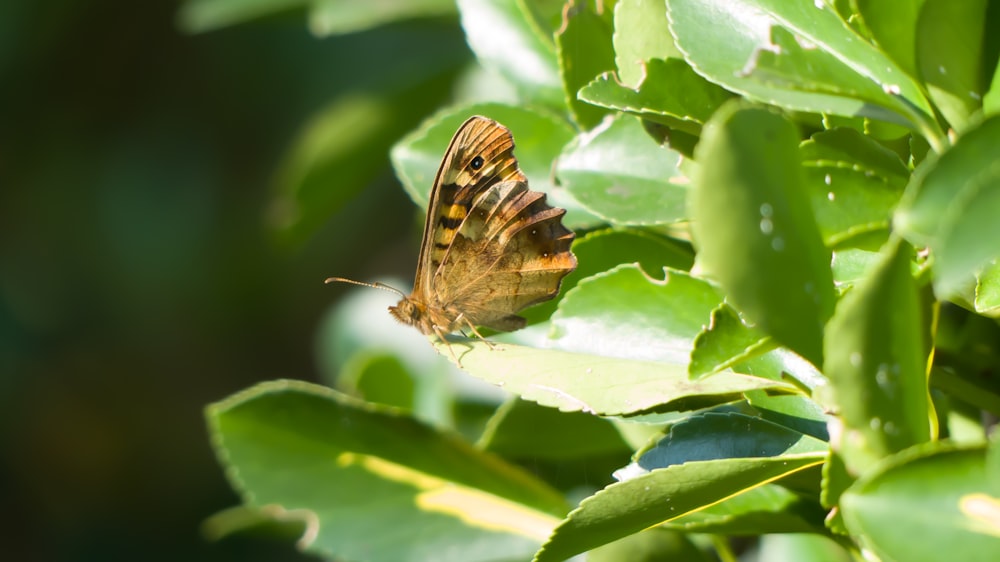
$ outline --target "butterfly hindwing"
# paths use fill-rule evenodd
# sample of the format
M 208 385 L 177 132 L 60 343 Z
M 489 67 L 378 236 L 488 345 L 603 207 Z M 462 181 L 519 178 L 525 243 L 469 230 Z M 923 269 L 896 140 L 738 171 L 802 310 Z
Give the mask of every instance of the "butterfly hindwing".
M 472 324 L 505 330 L 523 327 L 524 319 L 513 314 L 526 307 L 551 298 L 557 295 L 561 279 L 575 268 L 577 262 L 569 249 L 574 235 L 560 223 L 565 211 L 548 205 L 542 192 L 530 191 L 525 181 L 505 181 L 494 185 L 476 198 L 467 219 L 456 234 L 454 241 L 433 281 L 439 302 L 461 311 Z

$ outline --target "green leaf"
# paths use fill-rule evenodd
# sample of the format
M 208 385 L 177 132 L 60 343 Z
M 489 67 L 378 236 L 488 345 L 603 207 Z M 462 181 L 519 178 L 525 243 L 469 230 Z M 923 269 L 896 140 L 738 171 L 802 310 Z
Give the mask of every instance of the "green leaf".
M 308 528 L 308 522 L 300 518 L 283 516 L 280 510 L 266 506 L 258 509 L 242 505 L 218 511 L 204 520 L 200 529 L 202 534 L 210 541 L 217 541 L 238 534 L 245 533 L 254 537 L 265 537 L 269 539 L 290 543 L 302 538 Z
M 384 168 L 384 161 L 377 158 L 360 159 L 358 155 L 377 153 L 391 143 L 394 136 L 401 134 L 384 99 L 354 96 L 339 99 L 312 118 L 301 133 L 279 168 L 276 182 L 277 194 L 271 204 L 270 214 L 272 223 L 283 237 L 290 240 L 303 240 L 365 187 L 372 178 Z
M 345 365 L 337 380 L 338 385 L 343 391 L 367 401 L 394 407 L 404 410 L 413 410 L 415 403 L 415 384 L 414 377 L 399 358 L 391 354 L 364 352 L 355 355 Z
M 423 0 L 358 2 L 353 0 L 312 0 L 309 21 L 311 31 L 318 37 L 363 31 L 381 25 L 406 19 L 453 15 L 457 12 L 454 0 Z
M 663 277 L 665 268 L 689 270 L 693 264 L 694 254 L 690 246 L 678 241 L 641 230 L 630 229 L 626 230 L 603 229 L 590 232 L 575 240 L 572 249 L 578 260 L 578 267 L 563 279 L 561 286 L 561 293 L 566 294 L 582 279 L 625 263 L 638 263 L 645 273 L 653 277 Z M 558 301 L 552 300 L 527 309 L 523 315 L 530 321 L 548 319 L 555 311 Z
M 645 119 L 666 125 L 693 134 L 699 133 L 702 125 L 725 101 L 733 97 L 730 93 L 702 78 L 687 63 L 679 59 L 658 60 L 652 59 L 642 65 L 644 71 L 637 86 L 633 87 L 623 84 L 614 73 L 603 73 L 579 91 L 580 98 L 592 104 L 637 115 Z
M 716 83 L 755 100 L 776 104 L 791 109 L 847 116 L 864 116 L 910 123 L 935 143 L 940 144 L 942 135 L 930 117 L 933 113 L 918 85 L 893 62 L 852 30 L 826 3 L 790 2 L 775 0 L 712 0 L 697 3 L 667 0 L 668 15 L 677 45 L 696 71 Z
M 774 340 L 757 329 L 744 324 L 728 304 L 723 303 L 713 311 L 710 324 L 696 337 L 689 367 L 689 375 L 694 379 L 725 370 L 766 378 L 777 381 L 787 381 L 790 377 L 801 388 L 813 388 L 826 382 L 813 365 L 787 349 L 778 347 Z
M 852 169 L 881 179 L 891 186 L 901 186 L 906 184 L 911 172 L 897 154 L 869 136 L 851 128 L 839 127 L 816 133 L 800 145 L 804 161 L 812 165 Z
M 566 107 L 555 48 L 551 34 L 546 34 L 538 25 L 521 0 L 458 0 L 461 23 L 470 47 L 482 65 L 500 74 L 516 87 L 525 100 L 556 109 Z
M 919 74 L 925 83 L 930 97 L 940 112 L 954 129 L 961 131 L 969 125 L 970 116 L 980 108 L 986 87 L 982 79 L 984 21 L 986 21 L 987 0 L 965 0 L 958 2 L 947 0 L 924 0 L 916 30 L 916 61 Z
M 577 284 L 572 279 L 582 279 L 625 263 L 638 263 L 644 272 L 653 277 L 663 277 L 665 268 L 687 271 L 692 267 L 694 260 L 694 250 L 685 242 L 657 235 L 645 230 L 631 229 L 603 229 L 590 232 L 575 241 L 573 251 L 578 257 L 578 268 L 565 278 L 563 287 L 567 290 Z
M 977 276 L 977 284 L 974 303 L 976 312 L 983 315 L 995 318 L 1000 317 L 1000 261 L 994 258 Z
M 1000 202 L 1000 169 L 996 157 L 996 147 L 1000 145 L 1000 116 L 994 116 L 967 130 L 946 153 L 936 156 L 929 156 L 916 171 L 894 218 L 894 226 L 916 246 L 928 245 L 933 252 L 935 293 L 942 298 L 949 298 L 960 293 L 963 286 L 972 282 L 973 277 L 992 260 L 1000 257 L 1000 221 L 996 220 Z
M 834 114 L 842 107 L 854 105 L 857 101 L 864 102 L 854 108 L 850 116 L 860 116 L 918 129 L 926 121 L 931 121 L 926 114 L 917 114 L 903 101 L 894 97 L 896 85 L 871 80 L 829 51 L 817 49 L 804 38 L 782 27 L 771 27 L 771 47 L 758 50 L 745 70 L 746 74 L 770 87 L 828 96 L 836 101 L 837 105 L 832 105 L 827 109 Z M 860 41 L 856 36 L 850 39 Z
M 842 496 L 841 504 L 844 520 L 852 534 L 865 537 L 865 545 L 883 560 L 938 561 L 946 551 L 947 557 L 970 562 L 995 560 L 1000 548 L 1000 498 L 991 483 L 995 476 L 987 472 L 983 447 L 956 447 L 935 443 L 902 453 L 890 459 L 876 472 L 861 479 Z
M 685 217 L 686 180 L 678 168 L 681 157 L 677 152 L 659 145 L 646 133 L 638 119 L 625 115 L 617 115 L 590 132 L 581 135 L 567 147 L 559 158 L 556 172 L 574 198 L 594 214 L 616 225 L 653 225 L 677 222 Z
M 201 33 L 235 25 L 266 16 L 305 7 L 312 4 L 314 0 L 187 0 L 182 5 L 178 14 L 178 26 L 187 33 Z
M 661 528 L 653 528 L 618 540 L 589 551 L 586 556 L 587 562 L 618 562 L 622 561 L 639 562 L 656 562 L 674 560 L 682 560 L 686 562 L 712 562 L 718 559 L 697 546 L 690 536 L 682 533 Z
M 761 537 L 758 553 L 759 560 L 793 560 L 797 562 L 855 562 L 855 558 L 839 544 L 829 537 L 818 534 L 800 534 L 773 534 Z
M 867 27 L 872 34 L 876 44 L 894 60 L 910 76 L 917 76 L 915 59 L 917 22 L 924 0 L 856 0 L 857 7 Z
M 1000 59 L 998 59 L 996 67 L 992 71 L 992 80 L 986 93 L 983 98 L 983 106 L 984 116 L 992 116 L 1000 113 Z
M 811 200 L 817 223 L 825 243 L 829 247 L 839 246 L 855 238 L 882 231 L 888 232 L 893 212 L 903 193 L 902 185 L 891 186 L 883 179 L 861 170 L 845 168 L 814 162 L 804 162 L 805 180 Z
M 668 434 L 653 447 L 645 451 L 635 462 L 638 468 L 649 471 L 694 461 L 704 461 L 737 458 L 752 458 L 819 453 L 825 453 L 828 447 L 823 441 L 760 418 L 734 413 L 708 413 L 693 416 L 672 426 Z
M 562 299 L 559 309 L 552 319 L 553 332 L 552 343 L 559 349 L 609 357 L 663 362 L 687 367 L 694 339 L 708 322 L 712 311 L 723 300 L 717 288 L 683 271 L 667 271 L 666 280 L 660 281 L 646 276 L 637 266 L 625 264 L 583 280 Z
M 422 126 L 399 141 L 392 149 L 390 155 L 394 168 L 408 194 L 419 206 L 426 208 L 431 187 L 450 140 L 461 124 L 471 115 L 483 115 L 499 122 L 512 131 L 516 145 L 515 154 L 522 170 L 528 178 L 532 189 L 545 192 L 551 205 L 568 209 L 563 222 L 571 229 L 596 224 L 599 220 L 581 207 L 565 189 L 553 183 L 551 169 L 561 150 L 573 137 L 574 132 L 569 123 L 545 113 L 497 103 L 482 103 L 443 111 L 426 120 Z
M 565 509 L 560 495 L 527 473 L 488 454 L 481 453 L 452 435 L 443 434 L 393 410 L 356 401 L 326 388 L 294 381 L 264 383 L 207 408 L 207 416 L 218 456 L 232 482 L 248 506 L 263 509 L 279 518 L 304 521 L 308 529 L 299 544 L 309 552 L 349 560 L 495 560 L 497 551 L 520 557 L 533 552 Z
M 559 526 L 535 558 L 535 562 L 560 561 L 595 547 L 690 513 L 794 472 L 822 462 L 822 454 L 805 453 L 768 458 L 740 458 L 693 462 L 667 467 L 610 486 L 583 501 Z
M 614 16 L 614 31 L 613 40 L 617 72 L 623 84 L 632 87 L 638 86 L 646 75 L 643 63 L 652 59 L 679 59 L 683 56 L 674 45 L 667 18 L 664 0 L 621 0 L 615 5 Z
M 570 0 L 563 13 L 563 23 L 555 37 L 558 60 L 566 101 L 576 123 L 583 129 L 590 129 L 597 125 L 608 112 L 606 109 L 581 101 L 578 97 L 577 92 L 602 72 L 614 69 L 614 53 L 611 41 L 612 29 L 609 21 L 595 12 L 588 0 Z
M 707 127 L 696 152 L 701 171 L 694 179 L 689 205 L 699 261 L 707 275 L 718 280 L 725 289 L 729 302 L 776 340 L 815 364 L 822 364 L 822 327 L 833 312 L 834 296 L 829 251 L 824 247 L 807 198 L 795 127 L 785 118 L 769 110 L 732 103 L 723 107 Z
M 727 304 L 723 303 L 713 310 L 709 324 L 695 339 L 689 367 L 690 375 L 695 378 L 725 369 L 747 359 L 774 349 L 775 345 L 771 339 L 760 331 L 745 325 L 739 318 L 738 313 Z
M 822 533 L 825 511 L 821 506 L 778 484 L 764 484 L 712 505 L 662 524 L 666 528 L 681 530 L 690 533 L 706 533 L 736 535 L 756 535 L 766 533 Z
M 627 456 L 630 451 L 620 434 L 609 420 L 580 412 L 563 412 L 518 399 L 510 399 L 502 406 L 491 420 L 478 444 L 480 449 L 511 458 L 566 460 L 617 453 Z
M 923 336 L 929 312 L 922 309 L 915 282 L 910 273 L 911 246 L 896 240 L 887 245 L 874 269 L 843 298 L 827 328 L 824 353 L 826 359 L 823 370 L 829 379 L 835 403 L 832 407 L 838 414 L 843 426 L 834 435 L 833 446 L 843 457 L 849 471 L 855 475 L 862 474 L 884 457 L 931 438 L 930 411 Z
M 832 268 L 835 281 L 838 287 L 850 286 L 862 279 L 879 258 L 879 252 L 849 247 L 833 251 Z
M 451 339 L 448 344 L 437 343 L 438 351 L 447 356 L 451 347 L 464 369 L 470 374 L 500 387 L 527 400 L 565 411 L 578 411 L 601 415 L 632 415 L 641 413 L 695 410 L 737 400 L 747 391 L 769 389 L 788 392 L 795 390 L 788 385 L 760 378 L 730 373 L 720 373 L 699 381 L 689 381 L 684 366 L 657 362 L 620 359 L 548 349 L 539 349 L 504 343 Z
M 385 172 L 387 162 L 385 155 L 394 142 L 415 124 L 414 119 L 438 103 L 451 83 L 450 69 L 433 68 L 415 84 L 402 82 L 373 95 L 342 95 L 309 119 L 285 155 L 276 174 L 274 197 L 268 210 L 270 222 L 281 242 L 294 245 L 303 243 L 377 177 Z M 444 61 L 445 67 L 456 61 Z
M 808 435 L 825 442 L 829 441 L 827 426 L 831 418 L 815 400 L 800 394 L 773 395 L 762 391 L 753 391 L 746 394 L 747 401 L 761 418 L 803 434 Z

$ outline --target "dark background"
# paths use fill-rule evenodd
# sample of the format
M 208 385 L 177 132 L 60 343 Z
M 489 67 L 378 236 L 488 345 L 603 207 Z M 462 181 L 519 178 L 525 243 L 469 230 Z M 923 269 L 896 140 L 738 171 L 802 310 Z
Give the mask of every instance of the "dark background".
M 260 380 L 283 378 L 316 379 L 316 329 L 319 318 L 344 289 L 322 285 L 325 276 L 410 275 L 415 260 L 414 207 L 399 187 L 388 163 L 388 146 L 447 100 L 453 77 L 470 57 L 455 18 L 419 19 L 337 37 L 317 38 L 308 32 L 304 12 L 291 12 L 194 36 L 178 29 L 178 4 L 121 0 L 0 2 L 0 503 L 0 558 L 7 560 L 293 560 L 300 557 L 290 544 L 240 536 L 210 543 L 198 529 L 205 517 L 239 502 L 212 455 L 202 408 Z M 377 96 L 402 90 L 409 92 L 364 148 L 325 176 L 331 190 L 344 190 L 344 206 L 331 209 L 321 224 L 289 242 L 268 225 L 268 210 L 280 188 L 276 172 L 313 115 L 345 96 Z M 350 174 L 349 163 L 366 165 Z

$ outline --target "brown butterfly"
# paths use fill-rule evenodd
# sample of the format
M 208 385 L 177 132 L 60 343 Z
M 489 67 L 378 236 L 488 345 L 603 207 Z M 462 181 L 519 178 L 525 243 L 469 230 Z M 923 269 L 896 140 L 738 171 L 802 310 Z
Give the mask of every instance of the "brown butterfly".
M 463 123 L 452 139 L 435 178 L 430 196 L 413 291 L 409 296 L 380 283 L 363 283 L 341 278 L 328 278 L 326 282 L 345 282 L 392 290 L 404 297 L 388 310 L 401 323 L 414 326 L 426 335 L 434 334 L 444 342 L 447 333 L 467 328 L 484 341 L 475 326 L 482 326 L 501 331 L 511 331 L 524 327 L 526 320 L 515 313 L 529 306 L 553 298 L 558 293 L 561 279 L 576 268 L 576 259 L 569 249 L 575 235 L 560 223 L 565 210 L 547 205 L 545 193 L 532 191 L 513 154 L 514 142 L 509 130 L 491 119 L 475 115 Z

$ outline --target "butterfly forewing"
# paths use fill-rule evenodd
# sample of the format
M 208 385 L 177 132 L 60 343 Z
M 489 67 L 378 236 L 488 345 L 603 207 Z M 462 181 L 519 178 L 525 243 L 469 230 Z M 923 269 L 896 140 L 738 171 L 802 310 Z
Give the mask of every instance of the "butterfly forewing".
M 430 196 L 430 203 L 426 220 L 414 288 L 414 295 L 424 294 L 431 284 L 431 278 L 441 265 L 444 255 L 450 247 L 455 235 L 472 206 L 475 196 L 493 184 L 507 179 L 527 181 L 513 156 L 514 142 L 509 130 L 492 120 L 479 116 L 473 116 L 462 124 L 452 139 L 435 179 Z

